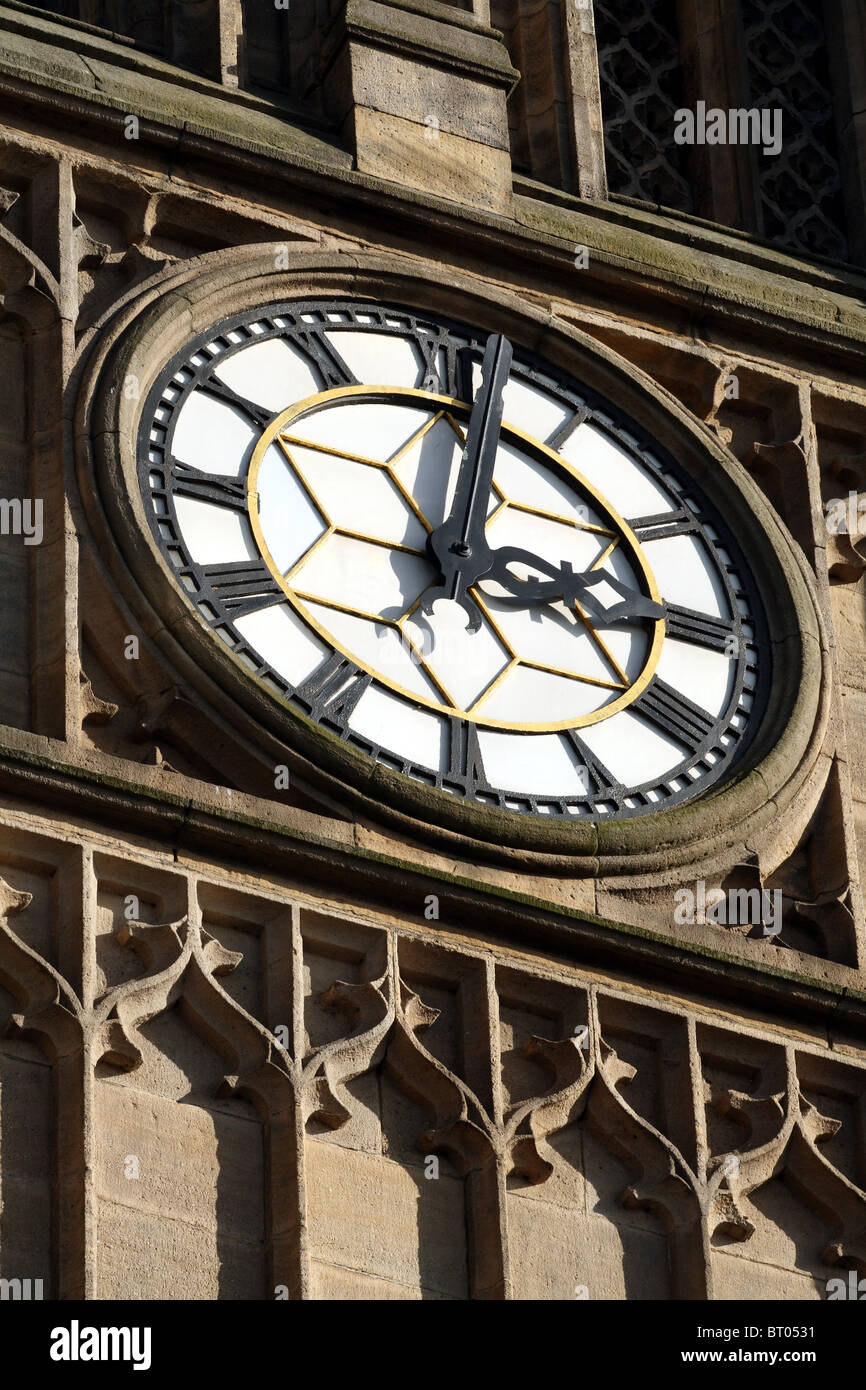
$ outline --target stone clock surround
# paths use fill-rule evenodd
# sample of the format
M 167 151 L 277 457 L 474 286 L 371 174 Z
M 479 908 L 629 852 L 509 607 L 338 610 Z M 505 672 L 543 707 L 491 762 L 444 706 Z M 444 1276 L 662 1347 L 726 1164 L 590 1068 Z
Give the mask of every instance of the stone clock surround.
M 798 820 L 812 799 L 809 786 L 827 726 L 829 689 L 826 637 L 806 568 L 757 488 L 712 434 L 696 425 L 672 396 L 586 335 L 509 294 L 454 277 L 444 286 L 432 266 L 416 260 L 398 268 L 385 256 L 282 250 L 289 269 L 274 272 L 275 250 L 250 247 L 205 256 L 152 282 L 149 291 L 106 323 L 80 389 L 76 425 L 79 477 L 87 512 L 113 580 L 170 664 L 231 722 L 242 706 L 251 726 L 290 746 L 306 776 L 374 822 L 388 822 L 406 836 L 447 850 L 543 873 L 626 877 L 636 885 L 688 881 L 690 864 L 739 864 L 783 814 Z M 671 452 L 722 511 L 743 546 L 772 622 L 770 637 L 775 676 L 762 726 L 733 782 L 689 805 L 630 821 L 555 824 L 464 803 L 378 766 L 295 711 L 284 718 L 272 698 L 198 623 L 170 581 L 146 523 L 135 477 L 135 441 L 141 406 L 158 372 L 185 343 L 223 318 L 270 301 L 328 295 L 376 298 L 474 323 L 539 353 L 621 406 Z M 138 399 L 129 400 L 121 385 L 131 376 L 137 379 Z M 95 473 L 104 511 L 97 506 L 90 480 Z M 132 575 L 118 553 L 117 540 L 131 560 Z

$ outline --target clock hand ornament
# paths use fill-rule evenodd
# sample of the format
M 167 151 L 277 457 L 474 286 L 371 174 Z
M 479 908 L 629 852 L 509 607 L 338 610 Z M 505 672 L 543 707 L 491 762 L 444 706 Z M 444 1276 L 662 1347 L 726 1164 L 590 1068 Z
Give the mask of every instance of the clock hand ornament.
M 427 537 L 427 549 L 441 576 L 440 581 L 429 589 L 421 604 L 421 612 L 429 616 L 437 598 L 445 597 L 460 603 L 470 620 L 466 629 L 476 633 L 481 625 L 481 615 L 467 590 L 488 572 L 494 556 L 484 535 L 504 406 L 503 393 L 509 377 L 513 349 L 505 337 L 499 334 L 488 337 L 482 364 L 482 382 L 473 404 L 451 509 L 448 518 Z
M 485 577 L 497 581 L 508 593 L 500 602 L 516 607 L 559 600 L 580 602 L 585 617 L 594 626 L 608 626 L 627 619 L 663 619 L 665 609 L 606 572 L 575 572 L 568 561 L 557 566 L 518 547 L 505 547 L 492 551 L 486 539 L 486 522 L 503 414 L 503 392 L 509 378 L 512 356 L 511 344 L 501 335 L 489 336 L 482 364 L 482 382 L 473 404 L 450 514 L 427 538 L 427 550 L 441 577 L 426 593 L 420 606 L 423 614 L 431 616 L 436 599 L 446 597 L 461 604 L 469 619 L 467 631 L 478 632 L 483 618 L 469 588 Z M 588 590 L 604 581 L 622 596 L 622 602 L 606 609 Z M 507 568 L 514 563 L 523 563 L 548 576 L 546 580 L 520 580 Z
M 596 571 L 575 572 L 569 561 L 557 566 L 518 547 L 502 547 L 493 552 L 491 565 L 484 577 L 499 584 L 508 591 L 508 596 L 498 600 L 514 608 L 558 600 L 579 602 L 586 617 L 593 627 L 608 626 L 627 619 L 648 618 L 658 620 L 665 617 L 664 607 L 645 597 L 608 572 Z M 622 596 L 622 602 L 606 608 L 588 590 L 603 581 Z M 520 579 L 511 573 L 508 566 L 515 563 L 523 564 L 548 575 L 548 579 Z

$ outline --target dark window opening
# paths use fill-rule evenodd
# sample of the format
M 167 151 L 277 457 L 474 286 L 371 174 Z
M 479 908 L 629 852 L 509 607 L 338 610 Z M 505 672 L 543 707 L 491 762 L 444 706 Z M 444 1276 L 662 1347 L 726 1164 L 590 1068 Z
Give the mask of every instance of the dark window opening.
M 684 83 L 676 19 L 676 0 L 641 0 L 626 7 L 595 1 L 595 20 L 605 138 L 608 189 L 613 193 L 688 212 L 694 209 L 685 148 L 674 143 L 675 111 L 685 106 Z
M 842 187 L 828 63 L 827 42 L 821 6 L 794 0 L 740 0 L 749 104 L 757 108 L 782 109 L 782 149 L 777 155 L 765 155 L 760 148 L 754 150 L 760 216 L 764 236 L 794 249 L 844 260 L 848 254 Z

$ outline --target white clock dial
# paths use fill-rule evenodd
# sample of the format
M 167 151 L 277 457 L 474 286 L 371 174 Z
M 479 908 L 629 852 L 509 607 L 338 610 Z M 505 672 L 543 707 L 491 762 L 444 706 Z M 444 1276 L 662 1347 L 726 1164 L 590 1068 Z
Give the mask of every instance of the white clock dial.
M 296 705 L 330 731 L 411 778 L 480 802 L 537 814 L 587 818 L 632 815 L 693 796 L 718 778 L 751 733 L 767 665 L 761 613 L 742 556 L 694 485 L 606 404 L 516 350 L 501 395 L 501 420 L 487 449 L 485 483 L 465 506 L 472 470 L 483 471 L 472 437 L 489 402 L 481 368 L 486 336 L 380 305 L 288 305 L 221 326 L 168 368 L 150 400 L 142 429 L 142 483 L 153 526 L 174 574 L 203 619 L 278 697 Z M 470 525 L 493 567 L 474 577 L 471 560 L 455 560 L 463 600 L 449 597 L 440 547 L 456 526 Z

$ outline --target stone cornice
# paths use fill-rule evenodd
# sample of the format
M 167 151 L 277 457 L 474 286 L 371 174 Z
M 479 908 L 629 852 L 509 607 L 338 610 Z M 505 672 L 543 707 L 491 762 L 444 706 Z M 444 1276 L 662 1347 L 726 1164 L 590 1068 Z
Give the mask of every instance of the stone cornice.
M 687 979 L 689 997 L 710 1007 L 754 1010 L 787 1023 L 839 1031 L 852 1040 L 866 1040 L 866 993 L 855 971 L 822 961 L 820 976 L 758 960 L 749 961 L 699 940 L 686 946 L 654 931 L 575 909 L 568 911 L 537 896 L 515 892 L 432 867 L 419 869 L 417 861 L 374 852 L 356 842 L 354 828 L 287 807 L 265 820 L 220 803 L 220 789 L 199 784 L 200 796 L 184 796 L 79 762 L 64 745 L 0 727 L 0 794 L 7 806 L 56 821 L 64 811 L 78 824 L 112 836 L 124 828 L 164 848 L 172 846 L 176 857 L 209 855 L 222 866 L 240 861 L 246 873 L 273 874 L 322 892 L 329 882 L 338 882 L 341 900 L 379 910 L 396 910 L 421 924 L 425 897 L 435 891 L 440 899 L 439 931 L 546 956 L 552 962 L 590 967 L 627 982 L 636 979 L 679 995 Z
M 498 31 L 478 25 L 470 14 L 440 6 L 417 7 L 413 5 L 388 3 L 387 8 L 376 0 L 351 0 L 324 46 L 319 65 L 326 68 L 343 35 L 374 42 L 376 46 L 397 53 L 417 57 L 436 67 L 465 73 L 511 91 L 521 76 L 510 64 L 501 45 Z

